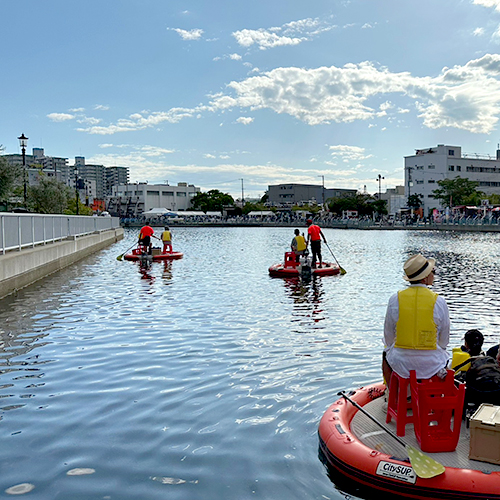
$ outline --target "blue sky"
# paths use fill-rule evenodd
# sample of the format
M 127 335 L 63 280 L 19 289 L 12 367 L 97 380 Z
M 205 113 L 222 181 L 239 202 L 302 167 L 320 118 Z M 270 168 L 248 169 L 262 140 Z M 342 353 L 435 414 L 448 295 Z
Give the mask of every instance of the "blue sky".
M 22 132 L 29 137 L 28 153 L 32 147 L 43 147 L 47 155 L 67 157 L 73 166 L 75 156 L 85 156 L 86 162 L 130 167 L 130 181 L 189 182 L 206 190 L 215 188 L 239 198 L 242 178 L 246 197 L 263 195 L 269 184 L 288 182 L 321 184 L 323 175 L 326 186 L 378 192 L 378 174 L 383 175 L 382 190 L 402 184 L 404 159 L 417 149 L 444 144 L 461 146 L 464 152 L 494 155 L 500 139 L 498 124 L 500 109 L 500 0 L 314 0 L 254 0 L 250 3 L 236 0 L 87 0 L 83 2 L 53 0 L 1 1 L 0 6 L 0 142 L 8 153 L 20 152 L 17 138 Z

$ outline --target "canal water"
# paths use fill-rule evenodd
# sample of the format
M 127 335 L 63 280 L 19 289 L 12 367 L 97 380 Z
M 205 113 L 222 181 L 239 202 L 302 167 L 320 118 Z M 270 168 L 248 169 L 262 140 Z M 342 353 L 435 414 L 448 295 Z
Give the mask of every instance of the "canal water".
M 43 500 L 267 499 L 331 499 L 362 498 L 353 486 L 333 483 L 318 456 L 318 422 L 340 390 L 354 388 L 381 379 L 380 364 L 385 307 L 391 294 L 403 287 L 402 264 L 411 253 L 422 252 L 437 259 L 437 273 L 434 289 L 445 296 L 451 310 L 453 346 L 459 346 L 467 328 L 478 328 L 486 335 L 486 348 L 500 341 L 499 247 L 497 234 L 394 231 L 324 230 L 331 249 L 348 274 L 304 282 L 268 277 L 268 266 L 282 260 L 293 236 L 293 228 L 173 228 L 174 250 L 185 252 L 182 260 L 145 266 L 115 259 L 135 242 L 137 231 L 127 230 L 124 240 L 0 302 L 0 497 L 21 496 Z M 325 260 L 334 260 L 329 249 L 323 246 Z

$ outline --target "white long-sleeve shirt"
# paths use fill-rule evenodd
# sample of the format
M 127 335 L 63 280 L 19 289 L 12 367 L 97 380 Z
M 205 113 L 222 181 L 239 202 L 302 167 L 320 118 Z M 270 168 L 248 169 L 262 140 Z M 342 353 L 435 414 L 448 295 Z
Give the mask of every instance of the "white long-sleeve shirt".
M 397 348 L 394 345 L 396 341 L 396 327 L 399 317 L 399 308 L 398 295 L 396 292 L 389 300 L 386 313 L 384 328 L 384 337 L 386 357 L 387 361 L 392 369 L 401 377 L 408 378 L 410 370 L 415 370 L 417 378 L 426 379 L 430 378 L 436 374 L 440 369 L 446 367 L 449 360 L 449 356 L 446 350 L 449 342 L 450 328 L 450 323 L 448 307 L 444 299 L 439 295 L 434 306 L 433 317 L 437 327 L 437 348 L 434 350 L 424 350 Z M 426 286 L 418 284 L 409 286 Z

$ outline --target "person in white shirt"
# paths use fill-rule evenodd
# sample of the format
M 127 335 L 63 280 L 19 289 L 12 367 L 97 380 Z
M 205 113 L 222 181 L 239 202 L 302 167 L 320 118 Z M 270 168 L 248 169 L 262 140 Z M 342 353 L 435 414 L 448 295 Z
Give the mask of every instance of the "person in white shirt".
M 449 356 L 446 350 L 449 343 L 450 323 L 448 307 L 444 298 L 426 288 L 433 285 L 435 270 L 435 259 L 427 259 L 420 253 L 409 258 L 404 265 L 404 279 L 410 283 L 409 287 L 391 296 L 387 308 L 384 327 L 384 340 L 385 346 L 383 354 L 382 371 L 388 385 L 393 369 L 400 377 L 409 378 L 411 370 L 415 370 L 418 379 L 429 379 L 446 367 L 449 360 Z

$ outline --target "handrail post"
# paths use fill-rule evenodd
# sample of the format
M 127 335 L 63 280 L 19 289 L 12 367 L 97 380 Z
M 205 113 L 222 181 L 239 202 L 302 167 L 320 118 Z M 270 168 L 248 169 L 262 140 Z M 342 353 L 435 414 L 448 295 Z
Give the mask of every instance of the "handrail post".
M 1 216 L 0 217 L 1 223 L 2 241 L 2 254 L 4 254 L 6 253 L 5 246 L 6 248 L 5 233 L 5 219 L 3 215 Z
M 21 222 L 21 218 L 18 214 L 17 218 L 18 222 L 18 237 L 19 251 L 21 251 L 22 247 L 22 237 Z

